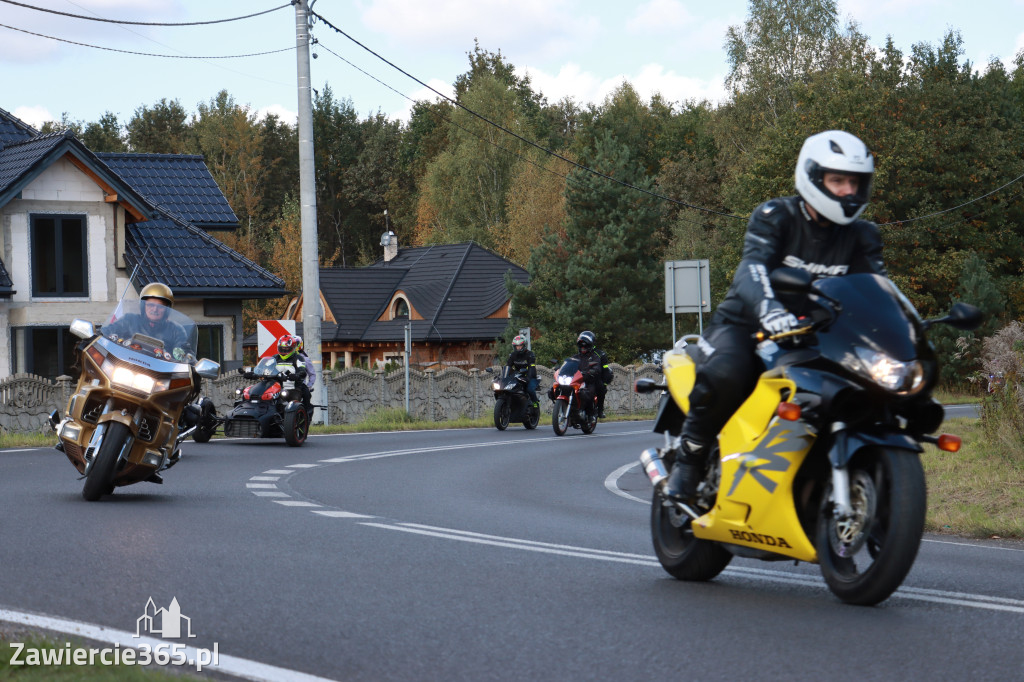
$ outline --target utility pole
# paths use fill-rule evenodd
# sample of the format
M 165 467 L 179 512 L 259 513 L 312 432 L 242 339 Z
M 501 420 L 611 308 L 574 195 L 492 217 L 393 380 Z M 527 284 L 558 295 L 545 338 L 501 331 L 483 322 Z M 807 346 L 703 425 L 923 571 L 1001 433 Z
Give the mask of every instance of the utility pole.
M 300 200 L 303 318 L 303 334 L 307 351 L 316 371 L 314 398 L 319 404 L 326 404 L 326 395 L 324 389 L 321 338 L 322 311 L 320 303 L 319 287 L 318 231 L 317 224 L 312 111 L 309 47 L 311 40 L 309 28 L 309 3 L 305 0 L 299 0 L 295 3 L 296 15 L 296 43 L 297 67 Z M 327 423 L 327 410 L 316 410 L 313 423 Z

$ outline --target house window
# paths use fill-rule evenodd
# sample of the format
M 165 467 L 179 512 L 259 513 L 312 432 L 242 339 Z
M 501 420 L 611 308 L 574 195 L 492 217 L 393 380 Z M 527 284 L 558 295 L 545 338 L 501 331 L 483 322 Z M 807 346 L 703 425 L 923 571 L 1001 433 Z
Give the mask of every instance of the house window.
M 198 328 L 198 337 L 197 358 L 207 358 L 223 364 L 223 328 L 219 325 L 200 325 Z
M 31 237 L 32 295 L 36 297 L 83 297 L 88 295 L 86 221 L 84 216 L 66 215 L 31 215 Z
M 75 345 L 80 340 L 71 334 L 68 327 L 24 327 L 12 329 L 12 373 L 30 373 L 53 380 L 62 375 L 77 377 L 79 372 L 71 366 L 76 363 Z
M 397 298 L 394 302 L 392 312 L 392 319 L 402 319 L 400 318 L 408 319 L 410 314 L 408 302 L 403 298 Z

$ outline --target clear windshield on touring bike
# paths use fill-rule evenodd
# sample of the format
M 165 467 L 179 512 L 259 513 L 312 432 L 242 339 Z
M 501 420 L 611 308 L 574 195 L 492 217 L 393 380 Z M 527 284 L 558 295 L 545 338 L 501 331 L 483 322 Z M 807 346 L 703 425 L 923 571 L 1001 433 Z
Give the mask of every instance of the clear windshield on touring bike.
M 107 339 L 132 350 L 173 362 L 194 363 L 198 341 L 198 329 L 196 323 L 186 315 L 171 308 L 144 301 L 122 299 L 99 331 Z

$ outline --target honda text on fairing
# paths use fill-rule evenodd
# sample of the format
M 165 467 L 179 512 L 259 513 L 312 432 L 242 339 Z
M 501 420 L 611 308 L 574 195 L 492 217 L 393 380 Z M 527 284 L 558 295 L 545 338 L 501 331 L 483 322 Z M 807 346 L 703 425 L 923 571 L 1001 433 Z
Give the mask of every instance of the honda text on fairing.
M 181 457 L 179 444 L 192 433 L 198 421 L 198 408 L 190 404 L 199 394 L 202 378 L 217 378 L 220 365 L 208 359 L 196 361 L 194 354 L 198 335 L 196 324 L 184 314 L 165 307 L 164 328 L 174 329 L 174 347 L 165 346 L 166 339 L 137 333 L 125 338 L 111 331 L 137 302 L 122 301 L 98 334 L 90 321 L 75 319 L 69 331 L 82 340 L 76 347 L 81 373 L 62 420 L 56 411 L 49 417 L 59 439 L 58 445 L 85 480 L 83 491 L 84 498 L 93 502 L 118 487 L 144 481 L 163 483 L 160 473 L 175 465 Z
M 680 431 L 695 378 L 694 347 L 684 338 L 664 359 L 665 383 L 637 380 L 637 392 L 663 391 L 654 431 L 665 434 L 665 447 L 645 451 L 640 459 L 655 488 L 651 510 L 651 534 L 658 559 L 667 572 L 680 580 L 707 581 L 719 574 L 734 556 L 817 563 L 830 590 L 845 603 L 871 605 L 885 600 L 899 587 L 914 563 L 923 532 L 927 490 L 920 455 L 924 442 L 954 453 L 961 443 L 957 436 L 933 436 L 945 418 L 942 406 L 931 397 L 939 366 L 925 332 L 939 321 L 963 330 L 976 328 L 982 320 L 978 308 L 958 302 L 943 319 L 924 321 L 891 281 L 877 274 L 858 274 L 816 280 L 804 270 L 781 268 L 771 274 L 772 288 L 800 318 L 801 327 L 766 338 L 758 347 L 766 367 L 753 392 L 721 430 L 692 502 L 677 501 L 663 495 L 664 481 L 681 448 Z
M 596 398 L 591 398 L 593 405 L 585 406 L 581 404 L 581 390 L 585 385 L 585 379 L 580 369 L 580 362 L 574 358 L 569 358 L 555 371 L 553 385 L 549 394 L 553 401 L 552 416 L 552 426 L 555 434 L 562 437 L 570 427 L 581 429 L 584 434 L 591 434 L 597 426 L 597 415 Z
M 495 398 L 494 413 L 494 423 L 496 428 L 503 431 L 509 426 L 510 422 L 522 423 L 526 428 L 531 430 L 537 428 L 539 422 L 540 412 L 539 407 L 534 405 L 527 391 L 529 381 L 528 370 L 512 371 L 510 367 L 505 366 L 500 376 L 496 377 L 492 383 Z M 493 368 L 487 367 L 486 372 L 493 373 Z
M 217 416 L 211 400 L 205 397 L 199 404 L 201 415 L 198 427 L 193 434 L 193 440 L 200 443 L 207 442 L 222 425 L 225 436 L 234 437 L 284 438 L 287 444 L 294 447 L 302 445 L 307 438 L 313 410 L 317 405 L 304 405 L 301 392 L 296 385 L 297 378 L 291 370 L 291 365 L 284 364 L 279 367 L 276 356 L 262 358 L 252 371 L 239 370 L 239 374 L 257 383 L 236 390 L 236 398 L 232 411 L 223 418 Z

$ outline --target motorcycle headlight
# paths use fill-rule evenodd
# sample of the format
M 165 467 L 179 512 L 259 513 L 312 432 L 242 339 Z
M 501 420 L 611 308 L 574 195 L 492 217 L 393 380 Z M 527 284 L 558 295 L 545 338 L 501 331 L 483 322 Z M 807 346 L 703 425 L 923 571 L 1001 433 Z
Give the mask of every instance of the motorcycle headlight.
M 492 390 L 496 390 L 494 391 L 500 390 L 501 386 L 498 382 L 493 382 L 492 385 Z
M 897 360 L 883 352 L 857 346 L 855 349 L 859 362 L 859 372 L 887 390 L 900 394 L 911 394 L 920 389 L 924 383 L 924 369 L 920 361 L 916 360 L 905 362 Z
M 558 375 L 556 378 L 558 385 L 572 385 L 572 377 L 564 375 Z
M 136 372 L 125 366 L 115 366 L 109 359 L 103 362 L 102 369 L 105 375 L 110 378 L 112 383 L 121 387 L 149 394 L 167 390 L 170 381 L 166 378 L 156 379 L 146 374 Z

